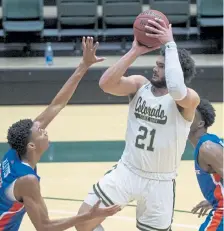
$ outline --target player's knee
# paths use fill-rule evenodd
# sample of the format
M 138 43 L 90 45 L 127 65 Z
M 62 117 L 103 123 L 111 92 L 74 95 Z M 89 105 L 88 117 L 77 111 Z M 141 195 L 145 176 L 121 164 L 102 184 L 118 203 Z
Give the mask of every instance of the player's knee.
M 94 230 L 90 228 L 88 223 L 90 222 L 86 222 L 84 223 L 75 225 L 76 230 L 79 231 L 91 231 Z M 78 215 L 80 215 L 88 212 L 91 208 L 91 206 L 85 203 L 83 203 L 80 208 L 78 212 Z
M 91 226 L 85 225 L 79 225 L 81 224 L 75 226 L 75 227 L 77 231 L 105 231 L 103 227 L 102 226 L 102 225 L 97 226 L 95 229 L 90 227 Z
M 75 230 L 80 231 L 91 231 L 93 230 L 86 229 L 85 225 L 83 225 L 77 224 L 79 225 L 75 225 Z
M 105 219 L 101 218 L 99 219 L 94 219 L 86 222 L 82 224 L 79 224 L 75 225 L 76 230 L 79 231 L 104 231 L 103 227 L 99 224 Z M 79 215 L 89 212 L 92 207 L 92 206 L 84 202 L 81 206 L 78 212 L 78 216 Z
M 88 223 L 83 223 L 81 224 L 76 224 L 75 226 L 75 230 L 80 231 L 93 231 L 93 228 L 92 230 Z
M 87 204 L 88 203 L 83 202 L 85 203 L 82 203 L 81 207 L 79 208 L 78 215 L 89 212 L 91 210 L 92 206 Z
M 103 225 L 100 225 L 96 227 L 93 231 L 105 231 L 103 227 L 101 226 Z
M 91 223 L 90 225 L 87 221 L 86 223 L 78 224 L 75 225 L 75 230 L 80 231 L 93 231 L 93 227 L 91 225 Z

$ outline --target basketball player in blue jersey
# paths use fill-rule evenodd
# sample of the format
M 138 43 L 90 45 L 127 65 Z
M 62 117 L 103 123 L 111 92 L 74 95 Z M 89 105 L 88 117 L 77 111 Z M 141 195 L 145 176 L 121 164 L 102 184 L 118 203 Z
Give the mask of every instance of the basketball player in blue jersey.
M 151 48 L 140 46 L 136 40 L 134 40 L 132 47 L 121 59 L 105 71 L 100 80 L 99 84 L 103 91 L 110 94 L 118 96 L 126 96 L 130 98 L 124 151 L 116 167 L 97 182 L 90 191 L 79 211 L 80 215 L 84 212 L 89 211 L 100 197 L 102 201 L 101 207 L 119 204 L 122 208 L 135 199 L 137 203 L 136 214 L 136 225 L 138 230 L 147 231 L 156 231 L 160 230 L 169 231 L 172 221 L 175 196 L 175 180 L 183 152 L 184 152 L 190 129 L 192 123 L 194 118 L 196 109 L 200 101 L 198 94 L 192 89 L 189 88 L 185 85 L 194 77 L 195 71 L 195 64 L 189 53 L 186 50 L 178 49 L 173 37 L 171 25 L 168 28 L 163 21 L 158 19 L 157 22 L 149 20 L 149 24 L 146 28 L 148 32 L 147 36 L 158 38 L 164 47 L 157 59 L 150 82 L 146 77 L 140 75 L 124 76 L 130 65 L 140 56 L 145 53 L 159 48 Z M 77 231 L 104 231 L 102 224 L 104 218 L 98 218 L 83 225 L 76 225 Z
M 93 38 L 88 37 L 87 39 L 83 38 L 82 42 L 83 50 L 83 58 L 76 70 L 61 89 L 48 107 L 33 121 L 30 119 L 21 120 L 15 123 L 9 128 L 7 138 L 11 148 L 4 156 L 0 164 L 0 231 L 18 231 L 25 212 L 27 213 L 37 231 L 60 231 L 65 230 L 75 225 L 94 218 L 112 215 L 119 210 L 119 206 L 115 206 L 105 209 L 99 208 L 100 200 L 96 203 L 92 210 L 86 213 L 68 218 L 53 220 L 49 219 L 47 208 L 41 195 L 40 187 L 39 183 L 40 179 L 35 169 L 37 164 L 44 152 L 48 149 L 49 144 L 47 132 L 44 130 L 56 116 L 66 105 L 72 96 L 82 78 L 90 66 L 95 63 L 103 61 L 103 58 L 99 58 L 95 54 L 99 43 L 93 44 Z
M 208 215 L 204 223 L 200 227 L 199 231 L 223 231 L 223 223 L 224 201 L 223 170 L 223 147 L 224 145 L 222 139 L 217 136 L 213 134 L 208 134 L 207 129 L 214 123 L 215 119 L 215 111 L 209 100 L 202 99 L 197 109 L 195 117 L 190 130 L 189 139 L 195 149 L 194 153 L 195 169 L 196 174 L 199 186 L 203 195 L 206 200 L 201 202 L 195 207 L 192 210 L 193 213 L 197 213 L 200 209 L 199 217 L 205 215 L 208 210 L 212 209 Z

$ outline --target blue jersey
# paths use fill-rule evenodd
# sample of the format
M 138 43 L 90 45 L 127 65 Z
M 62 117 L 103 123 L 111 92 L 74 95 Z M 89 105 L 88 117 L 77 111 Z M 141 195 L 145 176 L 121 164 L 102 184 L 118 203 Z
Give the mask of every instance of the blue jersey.
M 206 172 L 202 169 L 200 167 L 198 163 L 198 157 L 200 148 L 203 143 L 207 141 L 211 141 L 212 142 L 221 145 L 223 148 L 223 142 L 220 138 L 215 135 L 211 134 L 205 134 L 205 135 L 201 137 L 195 149 L 194 155 L 195 163 L 195 169 L 197 178 L 201 191 L 204 196 L 206 200 L 210 202 L 214 209 L 219 208 L 223 208 L 223 195 L 224 193 L 223 180 L 222 176 L 218 175 L 217 173 L 211 174 Z
M 25 209 L 23 203 L 13 200 L 6 194 L 7 190 L 9 186 L 19 178 L 28 175 L 35 175 L 38 179 L 40 179 L 34 170 L 29 166 L 21 162 L 15 150 L 11 149 L 5 154 L 0 164 L 0 231 L 15 231 L 19 230 L 19 228 L 25 213 Z

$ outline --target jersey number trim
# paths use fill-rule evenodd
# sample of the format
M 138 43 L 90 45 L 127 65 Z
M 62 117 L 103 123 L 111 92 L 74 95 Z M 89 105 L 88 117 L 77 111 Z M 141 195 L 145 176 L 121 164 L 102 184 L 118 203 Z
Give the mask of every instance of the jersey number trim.
M 154 129 L 150 131 L 150 134 L 147 128 L 143 126 L 141 126 L 140 125 L 139 130 L 141 133 L 143 130 L 143 134 L 139 134 L 136 138 L 135 146 L 138 148 L 143 149 L 145 149 L 145 144 L 139 141 L 142 141 L 146 139 L 148 134 L 149 133 L 151 137 L 150 139 L 150 143 L 148 147 L 147 145 L 147 150 L 150 151 L 154 151 L 154 147 L 153 146 L 156 130 Z

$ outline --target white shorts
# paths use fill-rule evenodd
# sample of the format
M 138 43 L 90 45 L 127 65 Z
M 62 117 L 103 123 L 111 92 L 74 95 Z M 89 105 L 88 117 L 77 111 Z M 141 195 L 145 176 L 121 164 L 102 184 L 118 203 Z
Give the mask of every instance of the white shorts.
M 172 222 L 173 213 L 175 197 L 175 181 L 170 180 L 168 181 L 150 180 L 152 179 L 143 178 L 135 174 L 128 169 L 123 163 L 119 162 L 117 166 L 111 171 L 106 174 L 98 183 L 93 186 L 93 190 L 89 193 L 85 201 L 88 204 L 92 206 L 96 203 L 100 197 L 105 206 L 110 206 L 115 204 L 120 205 L 124 207 L 130 202 L 136 200 L 137 202 L 136 214 L 137 222 L 137 227 L 139 230 L 146 231 L 159 230 L 164 231 L 169 230 Z

